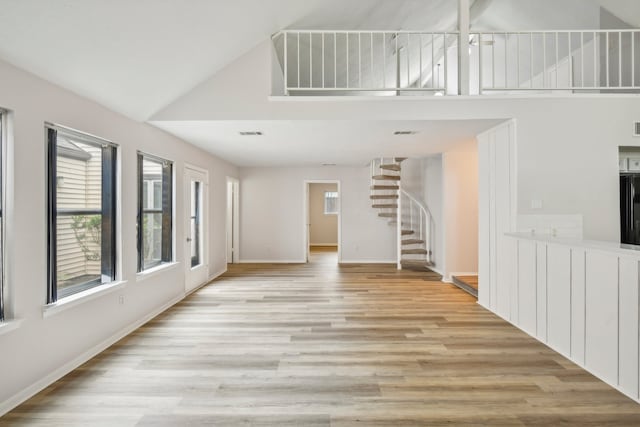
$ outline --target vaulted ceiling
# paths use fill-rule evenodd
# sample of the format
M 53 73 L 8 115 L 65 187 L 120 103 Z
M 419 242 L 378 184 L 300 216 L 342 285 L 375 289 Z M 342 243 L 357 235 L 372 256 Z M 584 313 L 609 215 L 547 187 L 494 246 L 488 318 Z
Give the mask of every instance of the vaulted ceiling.
M 445 30 L 455 28 L 457 0 L 134 0 L 0 0 L 0 58 L 137 120 L 144 120 L 224 67 L 282 28 L 362 29 L 422 29 Z M 476 26 L 496 28 L 507 25 L 520 28 L 571 27 L 589 25 L 595 7 L 601 4 L 635 21 L 640 21 L 640 1 L 630 0 L 472 0 L 472 16 Z
M 154 117 L 153 124 L 238 164 L 299 164 L 327 140 L 332 140 L 337 150 L 346 148 L 345 139 L 358 140 L 358 133 L 363 131 L 363 123 L 326 123 L 324 138 L 320 127 L 307 123 L 254 123 L 270 130 L 269 137 L 256 142 L 253 150 L 237 143 L 237 131 L 253 123 L 198 122 L 198 117 L 157 118 L 158 111 L 169 111 L 197 88 L 233 65 L 240 64 L 247 53 L 266 43 L 274 33 L 284 28 L 297 29 L 426 30 L 443 31 L 455 29 L 457 17 L 457 0 L 99 0 L 0 0 L 0 58 L 14 65 L 136 120 L 147 121 Z M 578 29 L 600 29 L 602 7 L 628 25 L 640 27 L 640 0 L 470 0 L 472 27 L 477 30 Z M 429 149 L 436 149 L 438 140 L 453 144 L 493 123 L 468 121 L 464 123 L 414 123 L 415 127 L 423 127 L 422 140 L 434 143 Z M 360 162 L 383 145 L 370 143 L 367 149 L 351 141 L 352 152 L 348 162 Z M 386 135 L 402 123 L 387 123 L 378 125 L 368 124 L 364 127 Z M 286 147 L 304 138 L 316 142 L 301 152 L 299 144 L 293 146 L 298 154 L 287 158 L 293 151 Z M 252 69 L 247 78 L 264 80 L 269 73 L 268 69 Z M 382 140 L 367 130 L 367 139 L 374 142 Z M 417 145 L 409 143 L 405 154 L 416 152 Z M 326 155 L 326 162 L 342 161 Z M 321 149 L 314 158 L 314 162 L 321 157 Z M 263 162 L 254 163 L 259 156 Z

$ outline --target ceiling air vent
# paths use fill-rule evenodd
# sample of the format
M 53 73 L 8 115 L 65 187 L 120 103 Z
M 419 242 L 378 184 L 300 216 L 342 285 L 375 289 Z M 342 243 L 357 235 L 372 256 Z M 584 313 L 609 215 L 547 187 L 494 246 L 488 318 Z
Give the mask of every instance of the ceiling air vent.
M 405 130 L 403 131 L 394 131 L 394 135 L 413 135 L 418 133 L 417 131 L 413 131 Z
M 640 122 L 635 122 L 634 125 L 634 136 L 639 137 L 640 137 Z
M 264 134 L 260 131 L 240 131 L 239 134 L 243 136 L 261 136 Z

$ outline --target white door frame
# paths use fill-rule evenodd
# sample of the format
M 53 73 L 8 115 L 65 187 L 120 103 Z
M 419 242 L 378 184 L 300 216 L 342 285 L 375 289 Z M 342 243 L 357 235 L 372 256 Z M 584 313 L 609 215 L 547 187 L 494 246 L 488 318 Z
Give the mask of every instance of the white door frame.
M 185 163 L 184 167 L 183 176 L 184 197 L 183 204 L 184 222 L 183 220 L 184 232 L 183 250 L 185 265 L 185 291 L 189 293 L 208 282 L 210 276 L 209 272 L 210 224 L 209 220 L 210 214 L 210 207 L 209 203 L 210 197 L 209 175 L 208 170 L 197 166 Z M 203 175 L 203 188 L 201 192 L 202 223 L 201 228 L 202 247 L 201 260 L 201 266 L 204 270 L 203 279 L 194 285 L 190 283 L 192 271 L 190 253 L 190 242 L 188 242 L 190 225 L 189 219 L 191 215 L 190 209 L 191 209 L 190 203 L 191 193 L 189 172 L 194 172 Z
M 226 200 L 226 219 L 225 228 L 226 242 L 225 257 L 227 263 L 239 263 L 240 261 L 239 257 L 240 251 L 239 226 L 239 179 L 227 176 L 225 190 L 227 195 Z M 231 226 L 232 230 L 233 240 L 229 239 L 229 230 Z M 228 193 L 230 183 L 233 188 L 232 194 Z M 233 208 L 231 215 L 229 208 L 229 204 L 230 200 Z M 233 251 L 233 256 L 229 257 L 230 251 Z
M 341 236 L 342 222 L 342 201 L 341 184 L 340 180 L 304 180 L 303 185 L 303 246 L 303 256 L 301 257 L 305 263 L 308 262 L 309 250 L 309 229 L 310 225 L 309 220 L 309 184 L 337 184 L 338 200 L 338 263 L 342 263 L 342 240 Z

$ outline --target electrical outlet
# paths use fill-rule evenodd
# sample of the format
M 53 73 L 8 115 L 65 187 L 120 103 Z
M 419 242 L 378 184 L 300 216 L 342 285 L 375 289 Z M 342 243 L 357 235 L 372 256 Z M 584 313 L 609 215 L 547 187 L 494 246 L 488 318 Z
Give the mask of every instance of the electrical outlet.
M 125 299 L 124 295 L 120 295 L 118 299 L 118 301 L 120 305 L 124 305 L 125 303 Z

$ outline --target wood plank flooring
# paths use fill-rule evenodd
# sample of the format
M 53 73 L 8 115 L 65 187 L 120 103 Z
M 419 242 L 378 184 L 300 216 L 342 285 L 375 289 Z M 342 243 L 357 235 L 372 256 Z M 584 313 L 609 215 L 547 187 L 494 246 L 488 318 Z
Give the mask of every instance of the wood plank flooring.
M 227 273 L 0 419 L 1 426 L 200 426 L 211 425 L 302 426 L 563 425 L 589 426 L 640 425 L 640 406 L 551 350 L 476 304 L 474 298 L 451 285 L 425 280 L 421 272 L 398 271 L 389 265 L 336 265 L 335 253 L 312 254 L 310 264 L 259 265 L 251 264 L 231 265 Z

